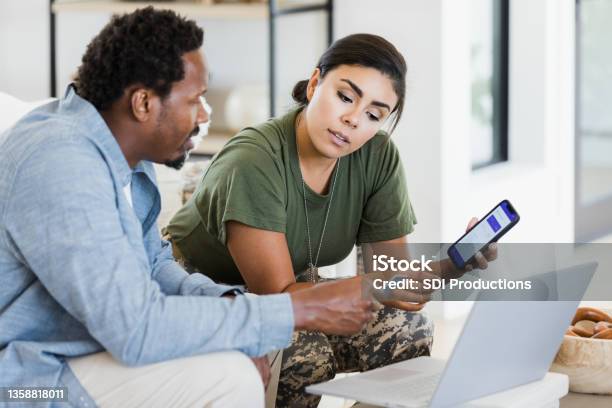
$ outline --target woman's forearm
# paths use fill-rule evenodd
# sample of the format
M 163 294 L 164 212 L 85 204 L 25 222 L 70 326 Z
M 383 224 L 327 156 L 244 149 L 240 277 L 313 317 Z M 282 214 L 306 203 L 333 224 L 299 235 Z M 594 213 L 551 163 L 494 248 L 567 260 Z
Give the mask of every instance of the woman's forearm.
M 315 283 L 309 282 L 293 282 L 286 287 L 281 291 L 284 293 L 290 293 L 295 292 L 301 290 L 310 288 L 316 285 Z
M 439 277 L 444 280 L 447 280 L 453 278 L 459 277 L 466 271 L 462 271 L 457 269 L 450 259 L 446 258 L 437 262 L 432 263 L 433 274 Z

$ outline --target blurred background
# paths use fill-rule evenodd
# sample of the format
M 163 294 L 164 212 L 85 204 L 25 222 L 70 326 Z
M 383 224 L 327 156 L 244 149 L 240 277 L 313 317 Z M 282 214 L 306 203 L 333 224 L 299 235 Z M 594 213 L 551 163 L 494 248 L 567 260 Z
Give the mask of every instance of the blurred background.
M 168 7 L 198 21 L 205 31 L 204 49 L 212 66 L 209 100 L 214 109 L 211 135 L 201 147 L 199 161 L 215 153 L 233 133 L 245 125 L 263 121 L 272 113 L 281 114 L 291 105 L 290 92 L 295 81 L 307 78 L 329 41 L 355 32 L 372 32 L 386 37 L 402 51 L 409 65 L 407 111 L 393 137 L 401 152 L 419 224 L 411 239 L 420 242 L 453 241 L 461 234 L 470 217 L 482 215 L 503 198 L 511 199 L 521 215 L 522 223 L 505 239 L 520 242 L 566 242 L 598 240 L 612 233 L 612 116 L 609 112 L 612 96 L 612 56 L 610 50 L 612 2 L 606 0 L 347 0 L 319 1 L 279 0 L 270 5 L 265 1 L 241 1 L 198 0 L 149 3 L 160 7 Z M 63 94 L 80 61 L 86 45 L 115 12 L 128 12 L 147 3 L 130 1 L 4 0 L 0 4 L 0 91 L 28 102 Z M 179 175 L 163 170 L 159 180 L 165 197 L 161 225 L 180 203 L 180 194 L 176 192 Z
M 87 44 L 115 12 L 127 12 L 147 4 L 173 9 L 197 21 L 205 31 L 204 49 L 212 71 L 208 99 L 213 108 L 211 131 L 183 171 L 157 167 L 164 205 L 158 226 L 163 227 L 196 183 L 206 163 L 238 129 L 284 112 L 291 106 L 290 92 L 295 82 L 308 77 L 329 41 L 357 32 L 370 32 L 386 37 L 403 53 L 409 66 L 406 109 L 393 137 L 402 155 L 412 201 L 419 223 L 410 240 L 417 242 L 451 242 L 459 238 L 472 216 L 481 216 L 504 198 L 511 200 L 522 217 L 519 225 L 503 239 L 507 242 L 612 242 L 612 54 L 610 46 L 612 35 L 612 0 L 321 0 L 235 1 L 204 0 L 163 2 L 36 0 L 1 0 L 0 5 L 0 92 L 31 102 L 61 96 L 79 64 Z M 455 324 L 453 318 L 466 315 L 464 306 L 434 304 L 427 308 L 445 324 L 437 325 L 436 355 L 449 353 L 462 322 Z M 326 272 L 330 275 L 343 276 L 354 274 L 355 256 Z

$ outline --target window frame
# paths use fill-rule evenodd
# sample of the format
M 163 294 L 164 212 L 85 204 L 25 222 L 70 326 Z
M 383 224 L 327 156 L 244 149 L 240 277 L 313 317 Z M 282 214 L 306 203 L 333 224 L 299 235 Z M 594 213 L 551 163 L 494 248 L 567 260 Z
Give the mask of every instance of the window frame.
M 476 164 L 472 162 L 472 170 L 477 170 L 495 164 L 508 161 L 509 157 L 508 148 L 509 83 L 510 21 L 510 15 L 509 0 L 493 0 L 493 70 L 491 84 L 491 88 L 493 102 L 492 123 L 491 122 L 493 142 L 492 140 L 493 149 L 492 157 L 489 161 L 481 162 Z

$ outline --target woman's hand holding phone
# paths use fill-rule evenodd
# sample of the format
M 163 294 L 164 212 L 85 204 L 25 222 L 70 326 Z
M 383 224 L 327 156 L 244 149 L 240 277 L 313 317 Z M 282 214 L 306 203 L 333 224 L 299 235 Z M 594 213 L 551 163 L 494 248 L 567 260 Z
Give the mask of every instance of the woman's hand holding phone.
M 460 269 L 447 258 L 441 266 L 441 272 L 440 274 L 443 279 L 456 279 L 475 269 L 480 269 L 484 270 L 488 268 L 489 263 L 497 259 L 498 253 L 497 244 L 494 242 L 487 245 L 484 250 L 476 252 L 472 261 L 468 263 L 466 263 L 464 268 Z M 466 230 L 466 233 L 470 231 L 473 227 L 477 225 L 479 220 L 476 216 L 469 220 Z
M 487 269 L 488 262 L 497 258 L 497 247 L 496 242 L 519 222 L 520 217 L 516 210 L 509 200 L 505 199 L 500 202 L 479 221 L 473 217 L 468 224 L 468 229 L 458 240 L 449 247 L 447 253 L 449 257 L 447 261 L 447 267 L 440 269 L 446 272 L 445 269 L 453 270 L 461 276 L 463 272 L 467 272 L 476 268 Z
M 472 271 L 475 267 L 479 269 L 487 269 L 488 265 L 488 262 L 494 261 L 497 257 L 497 243 L 491 243 L 483 251 L 479 251 L 475 254 L 474 261 L 465 265 L 465 272 Z M 466 232 L 470 231 L 478 222 L 480 220 L 476 217 L 472 217 L 467 226 Z

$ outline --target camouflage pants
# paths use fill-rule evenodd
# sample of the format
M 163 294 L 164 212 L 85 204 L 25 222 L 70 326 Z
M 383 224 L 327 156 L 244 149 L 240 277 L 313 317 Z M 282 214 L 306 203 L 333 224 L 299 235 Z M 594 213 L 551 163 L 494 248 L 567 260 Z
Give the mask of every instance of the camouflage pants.
M 430 355 L 433 338 L 433 323 L 425 314 L 407 312 L 389 307 L 384 307 L 379 310 L 377 315 L 360 333 L 350 336 L 325 335 L 319 332 L 294 332 L 292 342 L 288 348 L 284 350 L 276 403 L 277 408 L 292 407 L 304 408 L 317 406 L 321 397 L 305 393 L 305 386 L 333 379 L 336 373 L 368 370 L 416 357 Z

